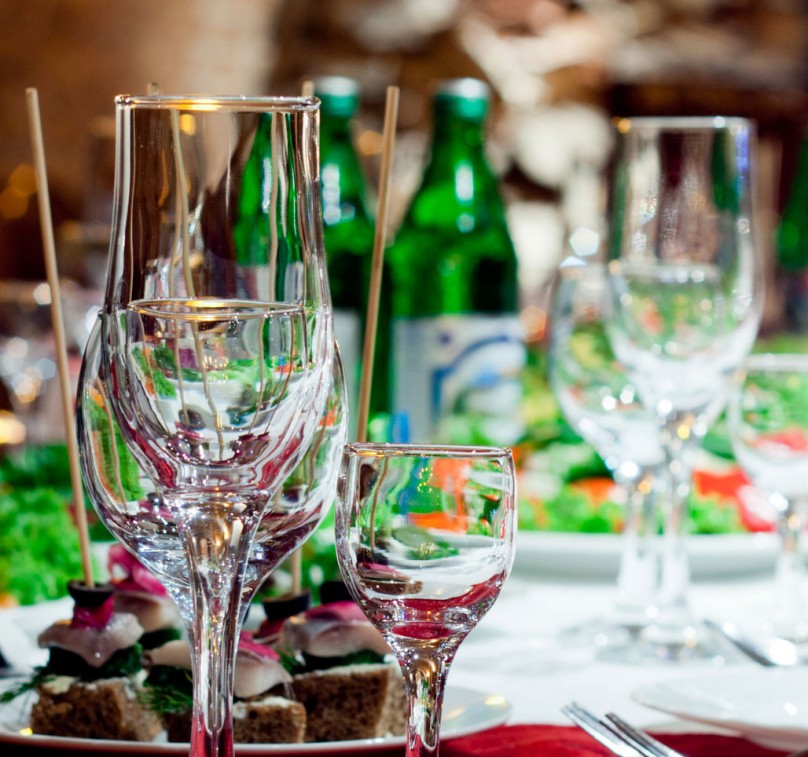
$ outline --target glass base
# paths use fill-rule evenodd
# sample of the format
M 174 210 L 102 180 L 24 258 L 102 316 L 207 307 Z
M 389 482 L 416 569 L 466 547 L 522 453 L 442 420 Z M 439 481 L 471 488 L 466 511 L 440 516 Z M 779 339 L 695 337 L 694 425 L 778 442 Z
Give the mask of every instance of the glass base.
M 681 625 L 665 625 L 650 623 L 642 632 L 633 652 L 632 662 L 640 664 L 674 664 L 679 665 L 690 664 L 715 667 L 742 662 L 744 657 L 723 639 L 697 621 L 689 621 Z
M 580 624 L 562 629 L 557 636 L 557 641 L 565 647 L 586 648 L 591 650 L 594 658 L 606 661 L 615 662 L 629 661 L 640 639 L 644 627 L 644 623 L 620 622 L 611 618 L 593 618 Z

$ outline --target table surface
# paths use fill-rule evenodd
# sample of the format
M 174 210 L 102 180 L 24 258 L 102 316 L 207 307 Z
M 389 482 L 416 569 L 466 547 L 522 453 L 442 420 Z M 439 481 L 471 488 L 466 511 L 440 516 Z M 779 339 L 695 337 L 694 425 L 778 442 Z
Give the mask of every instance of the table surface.
M 676 664 L 668 662 L 633 664 L 604 662 L 595 655 L 592 647 L 562 644 L 563 630 L 596 618 L 607 618 L 614 604 L 616 591 L 612 579 L 595 582 L 513 573 L 490 613 L 462 644 L 450 673 L 449 683 L 504 695 L 513 705 L 512 723 L 568 723 L 560 708 L 573 699 L 599 713 L 613 710 L 640 726 L 680 730 L 690 728 L 704 730 L 704 726 L 687 723 L 634 702 L 630 693 L 640 686 L 666 680 L 701 675 L 717 667 L 754 664 L 729 650 L 725 659 Z M 693 581 L 689 595 L 694 616 L 748 623 L 766 616 L 772 607 L 774 574 L 766 572 L 737 579 Z
M 607 618 L 616 599 L 614 576 L 605 575 L 601 580 L 534 574 L 515 569 L 491 611 L 461 645 L 449 675 L 449 685 L 504 696 L 512 705 L 511 723 L 569 724 L 560 708 L 573 699 L 599 713 L 614 710 L 637 725 L 661 730 L 704 731 L 711 728 L 679 720 L 634 702 L 630 693 L 640 686 L 675 678 L 703 674 L 716 666 L 716 662 L 630 664 L 605 662 L 597 658 L 592 646 L 561 643 L 560 631 L 595 618 Z M 694 616 L 745 622 L 765 616 L 772 607 L 774 572 L 766 570 L 742 577 L 694 581 L 691 585 L 691 604 Z M 37 653 L 31 640 L 42 626 L 34 613 L 0 611 L 0 639 L 4 652 L 11 643 L 17 647 L 12 660 L 25 647 L 27 634 L 30 654 Z M 755 666 L 737 655 L 724 664 Z M 65 612 L 69 612 L 69 600 L 63 600 Z

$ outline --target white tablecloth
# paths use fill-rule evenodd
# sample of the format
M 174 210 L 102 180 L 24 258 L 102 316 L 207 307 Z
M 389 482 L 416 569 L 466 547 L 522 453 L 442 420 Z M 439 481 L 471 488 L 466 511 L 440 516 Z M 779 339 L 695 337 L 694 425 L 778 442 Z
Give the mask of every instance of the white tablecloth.
M 696 662 L 681 666 L 670 664 L 637 665 L 606 663 L 595 659 L 592 648 L 559 644 L 558 634 L 561 630 L 599 616 L 608 615 L 615 598 L 614 582 L 610 577 L 600 581 L 513 573 L 493 608 L 461 646 L 449 675 L 449 684 L 507 697 L 512 707 L 511 723 L 568 723 L 559 708 L 574 699 L 598 712 L 615 710 L 638 725 L 680 730 L 705 728 L 689 725 L 632 701 L 631 692 L 639 686 L 676 677 L 702 675 L 713 667 L 710 662 Z M 735 580 L 695 581 L 690 591 L 694 615 L 744 622 L 765 616 L 771 606 L 773 575 L 766 573 Z M 18 665 L 43 663 L 47 654 L 35 646 L 36 635 L 51 621 L 71 614 L 72 602 L 68 598 L 40 606 L 0 611 L 0 649 L 9 660 Z M 755 665 L 735 658 L 731 664 Z
M 559 642 L 559 632 L 589 619 L 608 615 L 614 601 L 614 585 L 610 582 L 574 581 L 538 575 L 533 577 L 513 574 L 496 604 L 460 648 L 449 676 L 449 685 L 457 685 L 504 695 L 513 706 L 512 723 L 569 723 L 559 709 L 566 703 L 576 700 L 599 713 L 614 710 L 641 726 L 677 730 L 706 730 L 703 726 L 689 725 L 632 701 L 631 692 L 640 686 L 676 677 L 709 675 L 711 670 L 730 664 L 756 666 L 729 652 L 723 666 L 711 661 L 695 661 L 682 665 L 669 663 L 631 664 L 606 663 L 595 658 L 591 649 L 571 647 Z M 737 580 L 694 582 L 691 588 L 691 602 L 695 616 L 734 620 L 743 623 L 764 617 L 771 608 L 773 575 L 761 575 Z

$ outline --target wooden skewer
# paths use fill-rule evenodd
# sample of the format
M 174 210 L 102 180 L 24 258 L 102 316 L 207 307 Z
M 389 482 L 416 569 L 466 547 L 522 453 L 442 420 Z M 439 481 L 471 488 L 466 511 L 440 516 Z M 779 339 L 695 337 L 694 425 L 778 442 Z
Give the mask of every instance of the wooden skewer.
M 398 87 L 388 86 L 386 96 L 386 103 L 383 133 L 383 145 L 381 159 L 378 206 L 376 220 L 363 348 L 361 380 L 358 405 L 357 442 L 366 442 L 369 411 L 370 393 L 373 375 L 373 366 L 375 355 L 375 346 L 382 275 L 389 203 L 390 178 L 394 151 L 399 93 Z
M 51 295 L 51 315 L 57 355 L 57 361 L 62 400 L 67 448 L 73 497 L 74 517 L 79 536 L 85 584 L 91 588 L 95 585 L 93 576 L 89 537 L 80 469 L 72 390 L 70 380 L 57 264 L 49 195 L 38 95 L 36 88 L 27 88 L 26 93 L 36 174 L 39 213 L 47 276 Z

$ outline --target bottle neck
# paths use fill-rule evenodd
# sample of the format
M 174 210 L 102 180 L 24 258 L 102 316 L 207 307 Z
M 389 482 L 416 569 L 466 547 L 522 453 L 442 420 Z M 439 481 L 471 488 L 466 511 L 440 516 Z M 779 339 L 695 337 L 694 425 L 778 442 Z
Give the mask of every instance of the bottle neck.
M 430 160 L 425 172 L 425 183 L 433 176 L 437 178 L 453 174 L 459 163 L 471 164 L 490 173 L 485 154 L 483 129 L 481 122 L 445 113 L 435 113 Z

